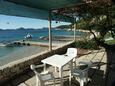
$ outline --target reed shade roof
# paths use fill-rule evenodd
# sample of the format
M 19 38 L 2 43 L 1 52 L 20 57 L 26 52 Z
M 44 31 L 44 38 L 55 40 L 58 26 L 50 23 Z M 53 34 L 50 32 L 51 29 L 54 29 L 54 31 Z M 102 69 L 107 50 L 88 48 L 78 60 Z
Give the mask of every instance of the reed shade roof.
M 74 22 L 76 17 L 78 16 L 80 12 L 86 12 L 81 10 L 90 10 L 91 6 L 91 3 L 94 7 L 95 5 L 95 9 L 99 7 L 96 7 L 97 3 L 101 5 L 101 4 L 104 5 L 102 4 L 107 4 L 111 1 L 109 0 L 0 0 L 0 14 L 4 14 L 9 15 L 18 16 L 34 18 L 43 19 L 48 20 L 49 14 L 50 11 L 51 13 L 52 20 L 61 21 L 70 22 Z M 86 9 L 85 8 L 86 6 L 87 8 L 89 4 L 90 7 Z
M 39 9 L 48 10 L 60 8 L 72 6 L 76 5 L 77 3 L 81 1 L 82 0 L 6 0 L 12 2 L 13 2 L 17 4 L 24 5 L 30 7 Z
M 82 2 L 82 0 L 2 0 L 4 1 L 13 3 L 17 5 L 24 6 L 31 8 L 33 8 L 44 11 L 46 12 L 40 12 L 39 10 L 39 15 L 38 15 L 40 19 L 48 19 L 49 11 L 53 10 L 51 9 L 56 9 L 68 7 L 75 6 L 77 4 Z M 58 15 L 54 13 L 52 13 L 52 17 L 54 17 L 51 19 L 56 20 L 65 21 L 69 22 L 73 22 L 74 20 L 74 18 L 69 16 L 64 15 L 64 16 L 61 14 L 62 15 L 58 14 Z M 23 15 L 25 16 L 25 14 L 20 14 Z M 34 14 L 33 17 L 35 17 Z

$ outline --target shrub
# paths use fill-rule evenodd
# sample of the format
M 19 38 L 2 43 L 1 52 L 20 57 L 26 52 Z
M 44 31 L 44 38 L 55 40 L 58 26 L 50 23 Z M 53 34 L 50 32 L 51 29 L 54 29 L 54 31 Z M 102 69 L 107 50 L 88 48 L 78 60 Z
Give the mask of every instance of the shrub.
M 89 41 L 85 40 L 83 41 L 77 41 L 76 40 L 75 45 L 77 48 L 90 49 L 99 49 L 99 46 L 94 42 L 96 41 L 91 40 L 87 40 Z

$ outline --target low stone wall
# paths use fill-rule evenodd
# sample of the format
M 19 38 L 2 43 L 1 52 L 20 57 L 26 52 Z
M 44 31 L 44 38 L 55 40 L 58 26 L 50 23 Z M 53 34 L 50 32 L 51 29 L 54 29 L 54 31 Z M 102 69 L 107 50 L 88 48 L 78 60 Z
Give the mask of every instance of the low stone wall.
M 50 51 L 46 51 L 35 55 L 29 56 L 31 57 L 26 57 L 22 59 L 12 62 L 0 67 L 0 83 L 2 83 L 7 80 L 11 79 L 12 77 L 17 75 L 25 71 L 30 69 L 30 64 L 37 64 L 35 63 L 39 64 L 41 61 L 41 60 L 46 58 L 52 55 L 58 53 L 56 54 L 61 54 L 65 53 L 68 47 L 72 47 L 74 44 L 74 42 L 71 42 L 66 44 L 63 46 L 61 46 L 52 50 L 50 53 Z

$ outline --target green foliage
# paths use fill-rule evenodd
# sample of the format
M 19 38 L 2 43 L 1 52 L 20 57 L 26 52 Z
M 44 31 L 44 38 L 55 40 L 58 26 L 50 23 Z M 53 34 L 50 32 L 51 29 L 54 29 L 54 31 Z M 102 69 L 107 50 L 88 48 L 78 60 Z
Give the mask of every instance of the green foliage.
M 108 44 L 111 45 L 115 44 L 115 40 L 110 40 L 105 42 Z
M 88 20 L 86 21 L 83 19 L 81 19 L 76 22 L 77 29 L 89 30 L 88 29 L 88 22 L 87 24 Z
M 95 35 L 95 39 L 99 39 L 94 41 L 100 41 L 104 40 L 104 39 L 107 33 L 108 34 L 110 32 L 111 32 L 111 36 L 114 38 L 115 37 L 114 33 L 115 35 L 115 31 L 114 27 L 115 29 L 115 24 L 114 20 L 115 20 L 113 16 L 115 15 L 115 10 L 114 12 L 115 6 L 110 6 L 112 5 L 105 3 L 107 2 L 103 3 L 98 3 L 102 1 L 99 1 L 96 5 L 96 3 L 85 5 L 83 5 L 83 6 L 78 9 L 80 9 L 78 13 L 79 13 L 79 19 L 76 23 L 78 29 L 88 30 L 94 35 Z M 95 32 L 99 32 L 98 36 L 97 36 L 93 33 Z
M 85 41 L 77 41 L 76 40 L 75 45 L 77 48 L 90 49 L 99 49 L 99 45 L 98 47 L 97 44 L 92 40 L 86 41 L 88 40 L 83 40 Z

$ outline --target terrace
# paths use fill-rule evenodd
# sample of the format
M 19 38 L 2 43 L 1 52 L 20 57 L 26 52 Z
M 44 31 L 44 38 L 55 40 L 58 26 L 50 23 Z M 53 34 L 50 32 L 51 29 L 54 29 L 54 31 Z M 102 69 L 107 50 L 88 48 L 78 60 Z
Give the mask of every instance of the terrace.
M 1 0 L 0 3 L 0 13 L 5 15 L 20 16 L 34 18 L 49 20 L 49 51 L 38 54 L 31 57 L 22 59 L 15 62 L 13 62 L 4 66 L 0 68 L 0 80 L 1 86 L 35 86 L 35 77 L 34 73 L 30 70 L 30 65 L 33 64 L 40 64 L 42 59 L 44 59 L 55 54 L 63 54 L 66 52 L 67 48 L 72 47 L 78 48 L 78 46 L 75 46 L 76 36 L 76 23 L 75 23 L 79 15 L 80 16 L 84 16 L 84 14 L 89 8 L 87 7 L 86 10 L 84 8 L 91 5 L 92 6 L 93 5 L 95 9 L 96 8 L 98 8 L 99 7 L 95 4 L 100 2 L 91 0 L 73 0 L 69 1 L 61 0 L 52 1 L 50 0 L 44 1 L 39 0 L 35 1 L 23 0 Z M 113 86 L 115 82 L 114 77 L 115 79 L 114 69 L 115 71 L 114 60 L 115 55 L 114 50 L 114 46 L 112 50 L 112 48 L 105 47 L 105 49 L 101 47 L 101 49 L 97 50 L 90 50 L 90 53 L 82 50 L 78 50 L 79 54 L 78 52 L 77 64 L 80 61 L 86 61 L 84 60 L 92 61 L 95 65 L 96 63 L 95 67 L 90 68 L 89 72 L 89 76 L 88 76 L 90 80 L 86 85 L 87 86 Z M 51 20 L 60 21 L 70 22 L 74 24 L 74 32 L 73 41 L 64 45 L 53 49 L 52 47 L 52 43 L 51 24 Z M 64 73 L 63 71 L 64 77 L 64 86 L 68 86 L 69 84 L 68 80 L 69 76 L 68 75 L 69 67 L 67 64 L 64 68 Z M 60 79 L 58 76 L 58 72 L 54 72 L 54 67 L 48 65 L 47 68 L 49 70 L 54 73 L 56 81 L 56 86 L 60 86 Z M 100 3 L 99 6 L 110 6 L 111 2 L 108 1 L 110 0 L 105 0 Z M 94 11 L 93 7 L 91 7 L 93 9 L 93 11 L 89 10 L 93 16 L 95 15 L 102 15 L 103 13 L 104 17 L 106 14 L 106 10 L 105 10 L 100 14 L 100 11 L 93 14 Z M 72 80 L 72 86 L 79 86 L 79 85 L 78 81 L 74 80 Z M 49 86 L 53 85 L 52 84 L 52 82 L 48 82 Z M 110 19 L 110 15 L 109 17 L 107 16 L 108 21 Z M 92 23 L 94 23 L 95 19 L 93 19 Z M 106 28 L 102 29 L 102 32 L 106 30 L 104 29 Z M 111 25 L 111 23 L 107 23 L 110 25 Z M 92 33 L 93 33 L 91 30 L 89 31 Z M 94 36 L 95 39 L 95 34 L 93 34 Z M 85 11 L 81 11 L 83 10 L 84 9 Z M 88 14 L 85 15 L 86 17 Z M 100 44 L 102 42 L 101 40 Z M 81 9 L 82 9 L 82 10 L 78 10 Z M 18 11 L 21 10 L 20 12 Z M 88 28 L 91 26 L 87 27 Z
M 104 85 L 105 83 L 105 78 L 106 68 L 107 58 L 106 60 L 107 55 L 104 49 L 100 49 L 102 50 L 98 50 L 92 51 L 89 53 L 85 55 L 81 55 L 81 53 L 78 53 L 78 55 L 80 55 L 77 59 L 77 65 L 79 61 L 83 61 L 87 60 L 88 61 L 92 61 L 95 65 L 96 63 L 96 66 L 91 68 L 90 67 L 89 76 L 90 81 L 87 84 L 87 86 L 106 86 Z M 36 82 L 35 82 L 36 80 L 35 76 L 33 72 L 34 71 L 27 70 L 26 72 L 14 77 L 6 82 L 7 83 L 2 84 L 5 86 L 35 86 Z M 69 86 L 69 80 L 68 82 L 69 74 L 69 65 L 66 65 L 64 68 L 63 74 L 64 78 L 64 86 Z M 47 64 L 47 70 L 50 70 L 51 73 L 52 71 L 55 77 L 56 82 L 56 86 L 60 86 L 60 79 L 58 75 L 59 71 L 55 72 L 54 70 L 55 70 L 53 66 L 48 66 Z M 79 78 L 78 80 L 74 80 L 73 78 L 72 82 L 72 86 L 79 86 Z M 48 84 L 48 86 L 53 86 L 52 83 L 52 81 L 50 81 L 46 84 Z M 82 53 L 82 54 L 86 52 L 87 51 L 83 52 Z M 81 51 L 80 49 L 79 51 Z

